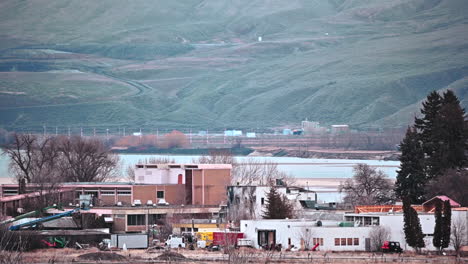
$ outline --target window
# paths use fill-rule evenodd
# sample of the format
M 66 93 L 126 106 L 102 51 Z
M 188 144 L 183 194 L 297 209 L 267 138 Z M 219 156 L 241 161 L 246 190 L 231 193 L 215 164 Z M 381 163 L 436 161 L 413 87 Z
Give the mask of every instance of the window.
M 117 214 L 116 213 L 115 218 L 125 218 L 125 214 Z
M 118 193 L 118 195 L 127 196 L 131 195 L 131 191 L 129 190 L 120 190 L 116 193 Z
M 364 217 L 364 225 L 367 226 L 372 225 L 372 218 L 370 217 Z
M 132 226 L 143 225 L 147 224 L 145 222 L 145 215 L 127 215 L 127 225 Z
M 151 169 L 156 169 L 159 167 L 156 165 L 147 165 L 146 168 Z
M 261 205 L 264 205 L 264 198 L 262 196 L 261 201 Z
M 111 196 L 115 195 L 115 192 L 113 191 L 101 191 L 101 195 L 104 196 Z
M 136 168 L 144 168 L 144 165 L 136 165 Z
M 18 190 L 14 189 L 5 189 L 3 192 L 3 193 L 5 196 L 12 195 L 18 195 Z
M 335 238 L 335 246 L 358 246 L 359 244 L 359 238 Z M 321 237 L 320 245 L 323 245 L 323 240 Z M 318 237 L 316 241 L 314 237 L 314 241 L 315 245 L 317 241 L 318 244 Z
M 164 198 L 164 191 L 157 191 L 157 198 Z
M 320 244 L 318 245 L 323 246 L 323 238 L 313 238 L 313 245 Z

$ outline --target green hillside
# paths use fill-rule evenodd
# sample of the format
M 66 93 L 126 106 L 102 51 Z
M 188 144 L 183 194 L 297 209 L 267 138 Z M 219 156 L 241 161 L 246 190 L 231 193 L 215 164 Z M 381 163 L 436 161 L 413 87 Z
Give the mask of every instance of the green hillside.
M 102 0 L 98 1 L 44 0 L 31 1 L 5 0 L 0 2 L 0 127 L 19 129 L 42 126 L 141 126 L 181 128 L 270 127 L 297 123 L 306 118 L 326 124 L 343 123 L 359 128 L 374 127 L 404 127 L 411 121 L 425 96 L 432 90 L 454 89 L 464 105 L 468 102 L 468 0 L 395 0 L 391 1 L 363 0 L 230 0 L 195 0 L 173 1 L 139 0 Z

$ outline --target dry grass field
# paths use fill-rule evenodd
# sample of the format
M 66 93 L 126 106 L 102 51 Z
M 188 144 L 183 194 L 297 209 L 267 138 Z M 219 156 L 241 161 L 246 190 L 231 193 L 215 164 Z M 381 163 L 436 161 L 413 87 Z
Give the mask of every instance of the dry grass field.
M 192 251 L 183 249 L 181 250 L 173 251 L 169 254 L 163 250 L 136 250 L 104 252 L 94 248 L 83 250 L 67 249 L 43 249 L 25 253 L 22 255 L 22 259 L 20 263 L 174 263 L 178 262 L 185 263 L 415 263 L 435 263 L 439 264 L 460 263 L 468 263 L 468 258 L 457 259 L 453 256 L 417 255 L 410 253 L 406 253 L 401 255 L 393 254 L 381 254 L 358 252 L 271 252 L 248 249 L 237 250 L 227 254 L 220 252 L 211 252 L 204 250 L 198 250 Z M 172 253 L 178 253 L 183 255 L 184 259 L 172 259 L 167 257 L 177 255 Z M 87 254 L 87 259 L 82 256 Z

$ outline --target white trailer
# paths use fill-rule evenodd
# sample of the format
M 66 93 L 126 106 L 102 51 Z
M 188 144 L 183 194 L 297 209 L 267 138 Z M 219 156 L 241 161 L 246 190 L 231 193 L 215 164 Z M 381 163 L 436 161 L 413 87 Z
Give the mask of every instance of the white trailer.
M 148 248 L 148 235 L 146 234 L 112 234 L 111 237 L 111 247 L 124 248 L 124 244 L 127 249 L 135 249 Z

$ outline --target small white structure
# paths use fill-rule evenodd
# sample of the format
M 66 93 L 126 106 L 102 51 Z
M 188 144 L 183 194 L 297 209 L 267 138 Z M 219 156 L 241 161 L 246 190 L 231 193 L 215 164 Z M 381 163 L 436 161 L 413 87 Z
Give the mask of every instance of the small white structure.
M 294 132 L 290 129 L 283 129 L 283 133 L 281 134 L 286 135 L 292 135 L 293 133 Z
M 256 133 L 254 132 L 247 132 L 246 135 L 247 138 L 256 138 Z
M 331 128 L 331 133 L 333 134 L 348 133 L 349 131 L 349 126 L 347 125 L 332 125 Z
M 258 38 L 258 42 L 262 42 L 262 37 L 260 35 Z
M 224 136 L 231 137 L 242 136 L 243 134 L 244 133 L 240 130 L 225 130 L 224 132 Z
M 317 245 L 316 250 L 325 251 L 331 250 L 338 251 L 363 251 L 370 247 L 370 243 L 369 234 L 373 227 L 344 227 L 343 222 L 331 221 L 310 221 L 298 219 L 284 219 L 282 220 L 241 220 L 240 228 L 246 239 L 252 240 L 252 245 L 256 248 L 281 244 L 282 249 L 295 247 L 302 249 L 310 249 Z

